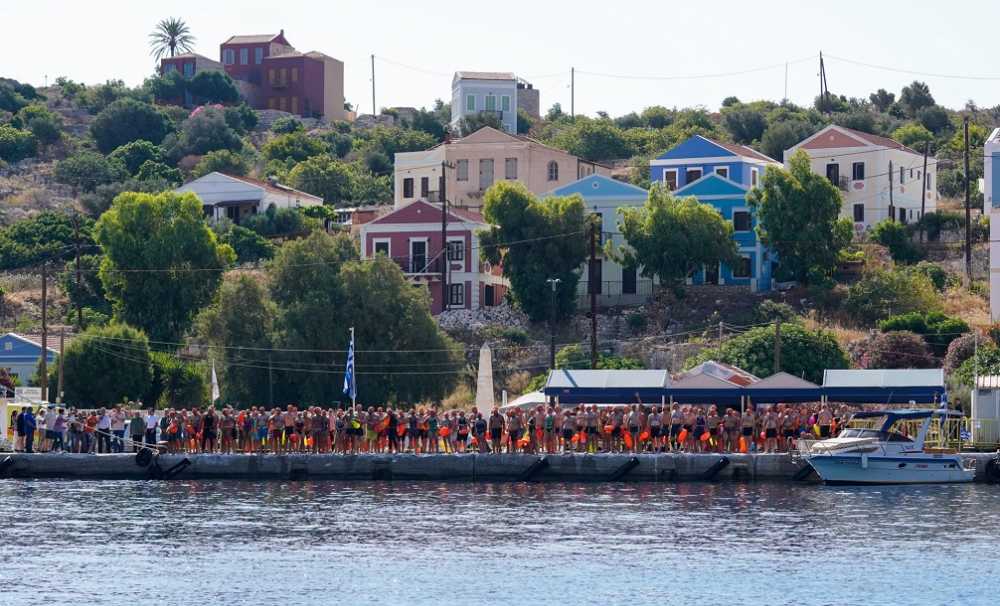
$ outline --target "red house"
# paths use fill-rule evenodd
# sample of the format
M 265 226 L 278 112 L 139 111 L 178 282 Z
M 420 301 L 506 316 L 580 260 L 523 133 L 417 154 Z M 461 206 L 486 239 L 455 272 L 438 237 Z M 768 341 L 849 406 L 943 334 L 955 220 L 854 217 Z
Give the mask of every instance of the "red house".
M 432 299 L 431 310 L 434 315 L 445 309 L 478 309 L 500 304 L 509 286 L 499 267 L 480 260 L 480 247 L 477 232 L 489 226 L 480 214 L 462 209 L 449 209 L 447 220 L 447 254 L 442 249 L 442 205 L 418 200 L 363 225 L 360 234 L 362 258 L 371 258 L 378 254 L 386 255 L 396 262 L 413 282 L 428 287 Z M 448 298 L 446 305 L 442 303 L 441 284 L 444 256 L 447 256 Z
M 329 120 L 346 119 L 344 107 L 344 64 L 336 59 L 315 51 L 304 53 L 298 52 L 287 40 L 282 29 L 278 34 L 232 36 L 220 46 L 221 61 L 226 72 L 236 81 L 248 103 L 256 109 L 273 109 L 308 117 L 321 116 Z

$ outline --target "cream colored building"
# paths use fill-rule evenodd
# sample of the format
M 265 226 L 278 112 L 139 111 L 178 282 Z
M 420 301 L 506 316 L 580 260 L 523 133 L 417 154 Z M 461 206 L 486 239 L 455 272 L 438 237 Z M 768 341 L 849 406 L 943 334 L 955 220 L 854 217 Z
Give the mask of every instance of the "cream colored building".
M 587 161 L 524 136 L 508 134 L 490 127 L 483 128 L 463 138 L 440 144 L 426 151 L 399 153 L 395 154 L 394 201 L 397 208 L 421 199 L 433 202 L 439 201 L 439 181 L 443 162 L 445 166 L 447 196 L 449 203 L 457 206 L 478 209 L 483 205 L 483 193 L 495 182 L 505 180 L 522 182 L 533 194 L 539 195 L 593 174 L 610 175 L 610 168 L 593 162 Z

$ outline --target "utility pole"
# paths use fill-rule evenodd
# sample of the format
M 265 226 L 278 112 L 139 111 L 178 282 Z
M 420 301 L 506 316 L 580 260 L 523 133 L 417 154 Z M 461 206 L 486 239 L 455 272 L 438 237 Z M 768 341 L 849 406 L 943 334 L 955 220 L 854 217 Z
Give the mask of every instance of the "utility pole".
M 445 174 L 446 162 L 442 160 L 441 167 L 441 175 L 439 181 L 439 189 L 441 201 L 441 237 L 442 243 L 440 255 L 441 271 L 441 282 L 442 312 L 449 309 L 449 297 L 448 272 L 450 263 L 448 259 L 447 234 L 447 217 L 448 213 L 447 204 L 447 200 L 445 194 Z
M 969 131 L 969 119 L 966 115 L 963 120 L 964 134 L 965 206 L 965 261 L 967 278 L 970 284 L 972 280 L 971 228 L 970 183 Z
M 82 285 L 81 259 L 79 224 L 79 214 L 74 214 L 73 218 L 74 228 L 75 250 L 76 291 L 76 304 L 77 310 L 76 330 L 78 333 L 82 331 Z
M 820 78 L 820 99 L 824 102 L 824 106 L 826 110 L 825 113 L 829 115 L 830 114 L 829 97 L 829 93 L 826 76 L 824 61 L 821 50 L 819 54 L 820 72 L 819 76 Z
M 48 270 L 47 261 L 42 264 L 42 275 L 41 334 L 41 355 L 40 359 L 39 372 L 41 388 L 41 401 L 47 401 L 48 391 L 47 349 L 47 276 Z
M 274 404 L 273 376 L 273 363 L 272 358 L 273 354 L 269 351 L 268 358 L 268 368 L 269 390 L 269 408 L 273 408 Z
M 893 196 L 893 163 L 890 159 L 888 167 L 888 175 L 889 197 L 889 218 L 892 220 L 896 220 L 896 215 Z
M 590 300 L 591 340 L 591 369 L 597 369 L 598 356 L 597 349 L 597 294 L 600 284 L 596 279 L 598 278 L 596 253 L 597 245 L 597 215 L 592 215 L 590 229 L 590 252 L 588 286 Z
M 575 118 L 575 67 L 571 67 L 571 118 Z
M 925 213 L 926 193 L 927 189 L 926 184 L 928 180 L 927 177 L 927 166 L 929 146 L 929 142 L 925 142 L 923 157 L 923 169 L 921 175 L 921 211 L 919 221 L 920 219 L 920 243 L 923 244 L 924 240 L 924 225 L 923 220 Z
M 781 319 L 777 318 L 775 321 L 775 333 L 774 356 L 774 373 L 777 374 L 781 368 Z
M 722 343 L 724 338 L 724 322 L 720 320 L 718 324 L 718 338 L 720 347 Z
M 371 56 L 371 73 L 372 93 L 372 97 L 373 117 L 377 116 L 378 114 L 376 106 L 375 93 L 375 56 L 373 53 Z
M 59 349 L 58 372 L 58 381 L 56 401 L 58 403 L 62 403 L 62 396 L 64 389 L 64 366 L 63 362 L 64 352 L 64 338 L 65 328 L 61 326 L 60 331 Z
M 550 278 L 545 281 L 551 286 L 550 332 L 550 362 L 549 364 L 550 370 L 555 370 L 555 336 L 556 314 L 556 296 L 558 284 L 562 281 L 558 278 Z

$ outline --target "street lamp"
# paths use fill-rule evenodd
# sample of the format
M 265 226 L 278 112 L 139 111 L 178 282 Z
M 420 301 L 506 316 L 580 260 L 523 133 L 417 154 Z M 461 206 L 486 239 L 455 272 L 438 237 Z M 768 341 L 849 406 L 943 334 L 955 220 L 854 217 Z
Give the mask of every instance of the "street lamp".
M 545 281 L 551 286 L 550 332 L 550 370 L 555 370 L 555 335 L 556 313 L 556 297 L 558 284 L 562 281 L 558 278 L 550 278 Z

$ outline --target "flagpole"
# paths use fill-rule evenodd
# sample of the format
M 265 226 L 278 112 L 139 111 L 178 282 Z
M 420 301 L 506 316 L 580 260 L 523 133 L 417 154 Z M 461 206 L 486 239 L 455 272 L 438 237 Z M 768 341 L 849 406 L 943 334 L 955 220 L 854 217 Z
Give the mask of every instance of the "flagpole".
M 352 372 L 351 376 L 352 384 L 351 394 L 352 400 L 352 408 L 356 408 L 356 397 L 357 393 L 356 384 L 356 374 L 354 370 L 354 364 L 352 360 Z M 356 355 L 354 351 L 355 331 L 353 325 L 350 329 L 351 339 L 350 337 L 351 344 L 352 356 Z

